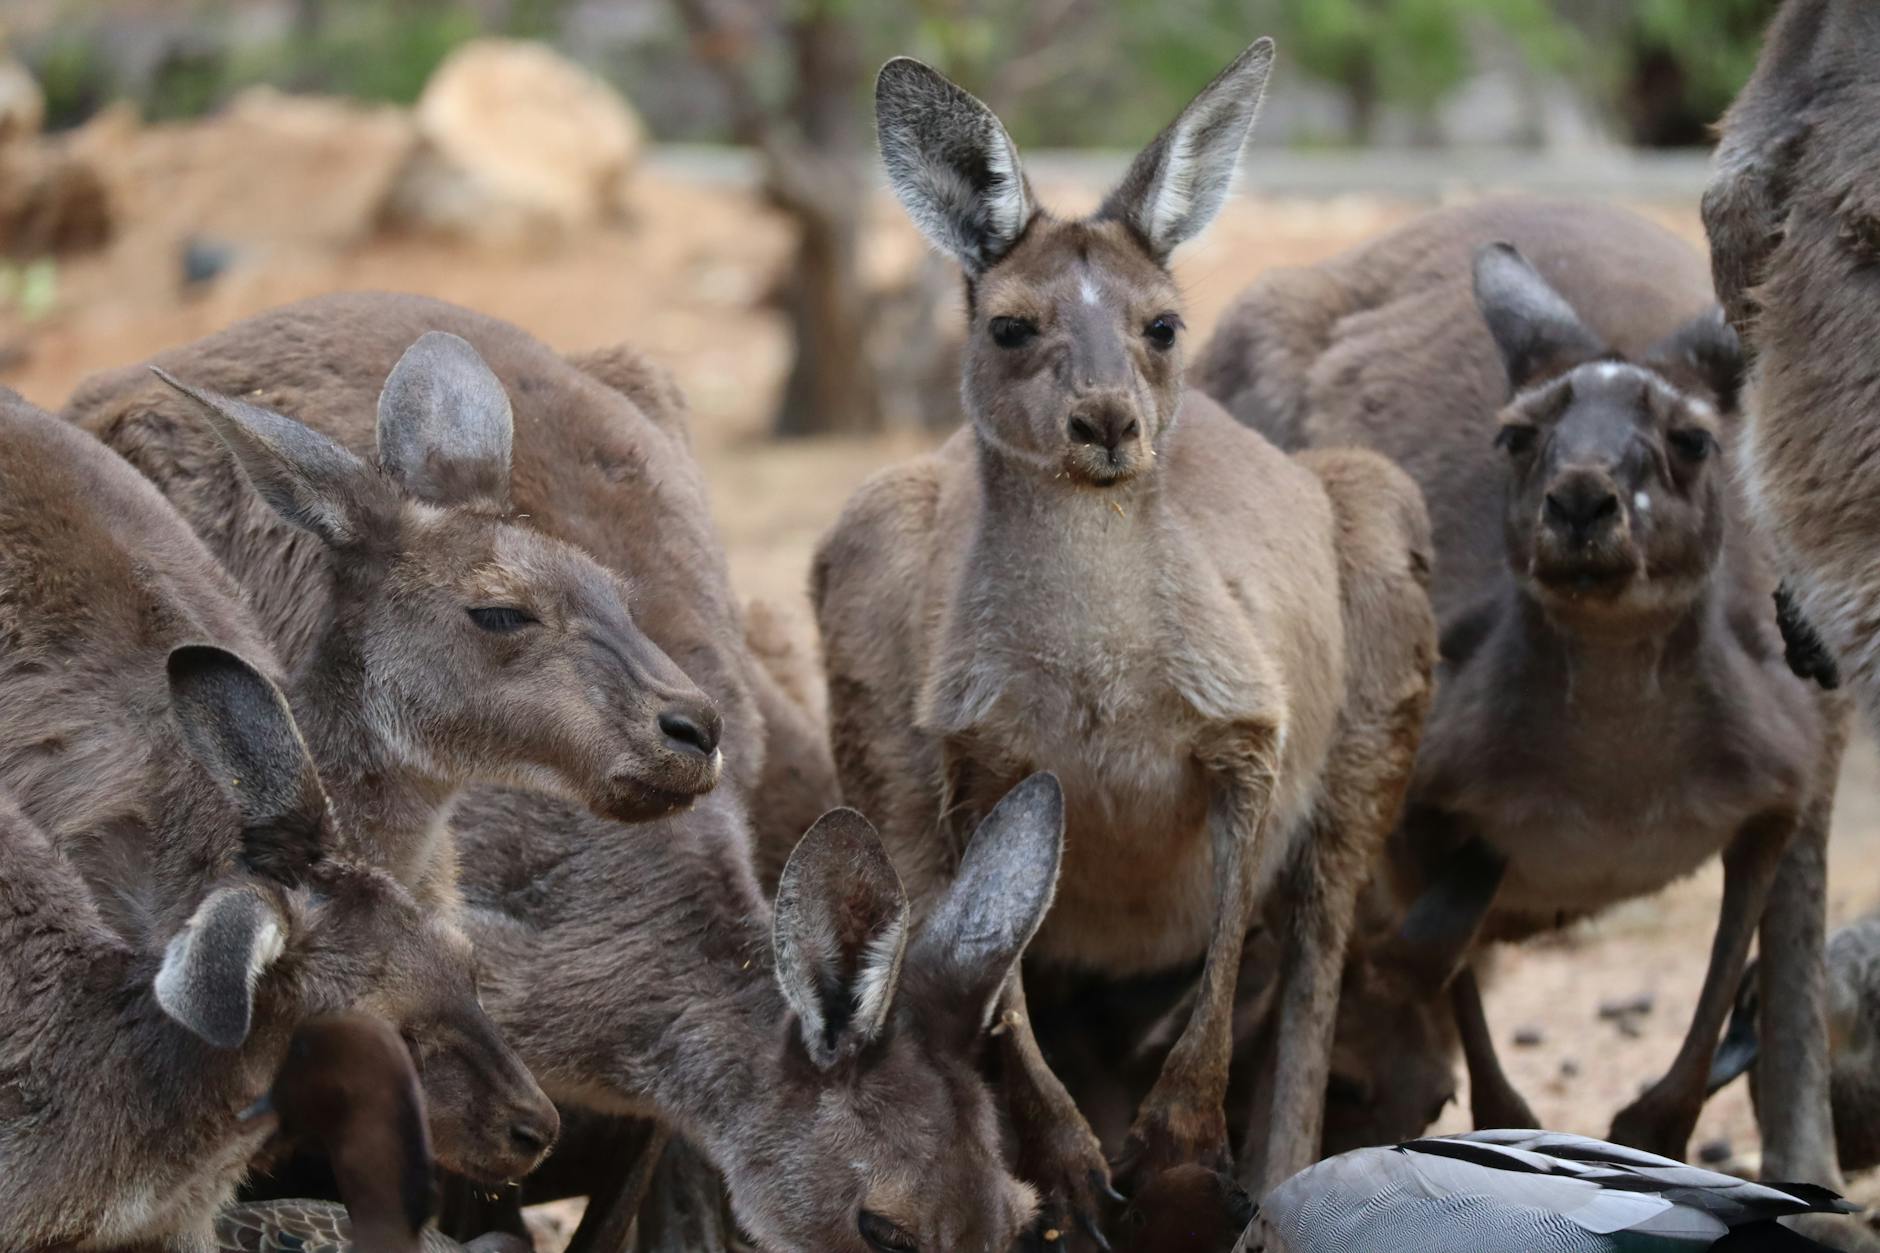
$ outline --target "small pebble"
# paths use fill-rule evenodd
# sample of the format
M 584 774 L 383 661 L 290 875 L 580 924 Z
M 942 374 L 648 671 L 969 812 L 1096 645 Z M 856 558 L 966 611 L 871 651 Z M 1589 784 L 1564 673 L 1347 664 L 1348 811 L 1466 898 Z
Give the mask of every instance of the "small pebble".
M 1703 1143 L 1698 1150 L 1698 1160 L 1705 1165 L 1720 1165 L 1730 1160 L 1735 1154 L 1730 1140 L 1723 1138 L 1717 1138 Z
M 1654 1007 L 1655 999 L 1652 993 L 1646 992 L 1631 997 L 1608 1000 L 1601 1003 L 1598 1012 L 1600 1018 L 1609 1020 L 1622 1019 L 1650 1014 Z
M 1643 1033 L 1635 1015 L 1626 1015 L 1615 1020 L 1615 1024 L 1621 1035 L 1630 1038 L 1639 1038 Z
M 1531 1048 L 1543 1044 L 1544 1034 L 1538 1026 L 1524 1026 L 1516 1030 L 1513 1037 L 1514 1043 L 1520 1047 Z
M 1559 1072 L 1562 1077 L 1569 1078 L 1577 1077 L 1582 1071 L 1577 1059 L 1569 1057 L 1561 1060 L 1559 1066 Z

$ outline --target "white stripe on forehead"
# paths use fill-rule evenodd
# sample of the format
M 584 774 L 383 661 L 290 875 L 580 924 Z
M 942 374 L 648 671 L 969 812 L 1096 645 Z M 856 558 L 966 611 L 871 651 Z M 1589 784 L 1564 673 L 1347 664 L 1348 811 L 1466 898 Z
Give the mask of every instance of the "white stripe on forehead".
M 1101 296 L 1100 290 L 1087 270 L 1080 278 L 1079 289 L 1081 297 L 1085 304 L 1095 307 L 1100 304 Z
M 1611 382 L 1629 377 L 1650 387 L 1669 403 L 1687 405 L 1703 416 L 1715 417 L 1715 409 L 1709 403 L 1680 389 L 1653 369 L 1624 361 L 1602 361 L 1582 365 L 1560 376 L 1518 392 L 1510 403 L 1518 405 L 1533 399 L 1586 371 L 1592 371 L 1601 382 Z

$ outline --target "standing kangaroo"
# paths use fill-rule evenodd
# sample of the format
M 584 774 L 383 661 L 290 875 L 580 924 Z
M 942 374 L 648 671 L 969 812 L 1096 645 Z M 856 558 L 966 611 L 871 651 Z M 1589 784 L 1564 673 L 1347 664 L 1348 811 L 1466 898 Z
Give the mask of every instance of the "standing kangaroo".
M 237 1117 L 268 1085 L 301 1017 L 359 1007 L 400 1026 L 437 1100 L 432 1127 L 441 1156 L 491 1185 L 527 1172 L 556 1135 L 556 1114 L 477 1004 L 470 945 L 458 928 L 424 910 L 392 879 L 356 858 L 271 673 L 277 669 L 230 580 L 153 487 L 94 439 L 0 392 L 0 708 L 0 1008 L 0 1226 L 9 1247 L 158 1245 L 183 1253 L 204 1249 L 215 1208 L 230 1196 L 262 1138 Z M 251 662 L 204 638 L 244 650 Z
M 442 817 L 459 788 L 475 779 L 553 788 L 614 819 L 639 820 L 684 805 L 717 782 L 721 715 L 632 619 L 624 580 L 573 545 L 547 536 L 513 517 L 533 465 L 512 473 L 513 398 L 466 339 L 436 325 L 417 325 L 408 335 L 370 334 L 341 297 L 267 313 L 155 359 L 168 384 L 139 369 L 88 380 L 66 413 L 155 481 L 244 589 L 292 676 L 290 694 L 345 821 L 367 841 L 362 851 L 430 901 L 448 901 L 455 867 Z M 515 388 L 524 429 L 542 420 L 523 374 Z M 611 461 L 604 443 L 587 452 L 602 473 L 632 474 L 636 465 Z M 298 414 L 311 426 L 261 406 L 266 401 Z
M 1267 80 L 1273 46 L 1262 39 L 1226 68 L 1142 154 L 1092 218 L 1064 221 L 1038 208 L 1006 132 L 985 105 L 917 61 L 890 61 L 876 85 L 880 143 L 894 189 L 917 226 L 966 268 L 969 329 L 962 386 L 969 426 L 934 454 L 875 476 L 851 501 L 814 559 L 813 592 L 828 661 L 833 744 L 846 797 L 874 816 L 916 902 L 940 896 L 971 827 L 1015 780 L 1039 768 L 1058 772 L 1067 797 L 1067 855 L 1056 905 L 1031 950 L 1033 961 L 1127 976 L 1206 958 L 1193 1013 L 1128 1137 L 1129 1174 L 1146 1178 L 1179 1163 L 1228 1164 L 1224 1111 L 1235 982 L 1243 941 L 1266 901 L 1285 932 L 1283 1019 L 1269 1106 L 1243 1164 L 1250 1178 L 1283 1178 L 1315 1158 L 1341 958 L 1355 895 L 1396 814 L 1428 692 L 1435 635 L 1424 593 L 1428 527 L 1413 485 L 1380 457 L 1349 452 L 1294 462 L 1183 384 L 1183 321 L 1168 256 L 1220 210 Z M 1021 1174 L 1047 1189 L 1049 1222 L 1091 1224 L 1110 1173 L 1097 1142 L 1039 1053 L 1016 978 L 1005 1004 L 1008 1091 L 1019 1133 Z
M 1392 862 L 1412 892 L 1434 883 L 1404 927 L 1440 984 L 1475 940 L 1518 940 L 1659 889 L 1721 853 L 1726 885 L 1708 970 L 1686 1040 L 1665 1076 L 1615 1118 L 1614 1139 L 1681 1158 L 1702 1104 L 1710 1060 L 1783 857 L 1824 844 L 1842 737 L 1838 709 L 1788 672 L 1770 605 L 1773 581 L 1757 539 L 1742 526 L 1728 469 L 1736 448 L 1737 343 L 1714 305 L 1703 260 L 1671 233 L 1609 206 L 1507 200 L 1435 212 L 1321 266 L 1267 275 L 1230 308 L 1197 368 L 1199 383 L 1244 421 L 1288 447 L 1364 445 L 1393 455 L 1423 485 L 1435 531 L 1443 664 Z M 1479 1127 L 1530 1127 L 1536 1121 L 1497 1065 L 1474 978 L 1465 967 L 1451 986 Z M 1780 909 L 1762 924 L 1765 950 L 1787 978 L 1806 985 L 1821 953 L 1786 937 Z M 1788 1046 L 1806 1051 L 1815 1028 L 1807 1015 L 1790 1021 Z

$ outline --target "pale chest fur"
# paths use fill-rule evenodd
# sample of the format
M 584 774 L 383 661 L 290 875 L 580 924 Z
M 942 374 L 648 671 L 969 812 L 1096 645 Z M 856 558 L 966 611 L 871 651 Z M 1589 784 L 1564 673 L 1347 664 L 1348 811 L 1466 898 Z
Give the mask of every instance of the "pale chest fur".
M 991 517 L 960 562 L 919 706 L 919 727 L 967 756 L 982 787 L 994 792 L 1034 769 L 1058 773 L 1067 797 L 1066 852 L 1055 906 L 1030 950 L 1035 957 L 1122 973 L 1164 968 L 1197 957 L 1205 948 L 1214 911 L 1209 808 L 1218 783 L 1207 766 L 1249 722 L 1275 725 L 1287 740 L 1276 803 L 1282 817 L 1268 828 L 1286 838 L 1311 806 L 1331 721 L 1298 711 L 1289 697 L 1296 683 L 1273 639 L 1288 629 L 1284 606 L 1246 594 L 1181 516 L 1137 517 L 1095 496 L 1047 528 Z M 997 560 L 1000 551 L 1023 552 L 1023 562 Z M 964 798 L 977 810 L 997 797 Z

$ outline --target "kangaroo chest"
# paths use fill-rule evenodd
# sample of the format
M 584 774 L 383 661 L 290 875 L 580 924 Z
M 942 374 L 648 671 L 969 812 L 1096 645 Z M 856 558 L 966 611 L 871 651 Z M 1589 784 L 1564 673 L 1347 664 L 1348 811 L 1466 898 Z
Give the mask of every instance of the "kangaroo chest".
M 1480 834 L 1509 861 L 1494 908 L 1516 930 L 1594 911 L 1658 890 L 1716 855 L 1755 818 L 1800 812 L 1820 738 L 1805 697 L 1746 657 L 1724 655 L 1698 675 L 1642 673 L 1622 679 L 1581 674 L 1578 681 L 1522 684 L 1491 668 L 1458 676 L 1439 690 L 1419 758 L 1412 803 L 1459 819 L 1462 827 Z
M 1050 577 L 1013 579 L 1007 570 L 965 579 L 923 702 L 923 727 L 967 761 L 972 809 L 982 813 L 1006 787 L 1034 769 L 1057 772 L 1067 797 L 1066 848 L 1056 902 L 1029 952 L 1039 959 L 1122 973 L 1167 968 L 1204 952 L 1213 915 L 1212 860 L 1207 819 L 1214 783 L 1204 765 L 1211 738 L 1232 734 L 1229 709 L 1258 710 L 1264 686 L 1252 667 L 1259 654 L 1258 629 L 1210 570 L 1184 567 L 1151 537 L 1129 546 L 1134 552 L 1067 552 L 1040 544 L 1026 564 Z

